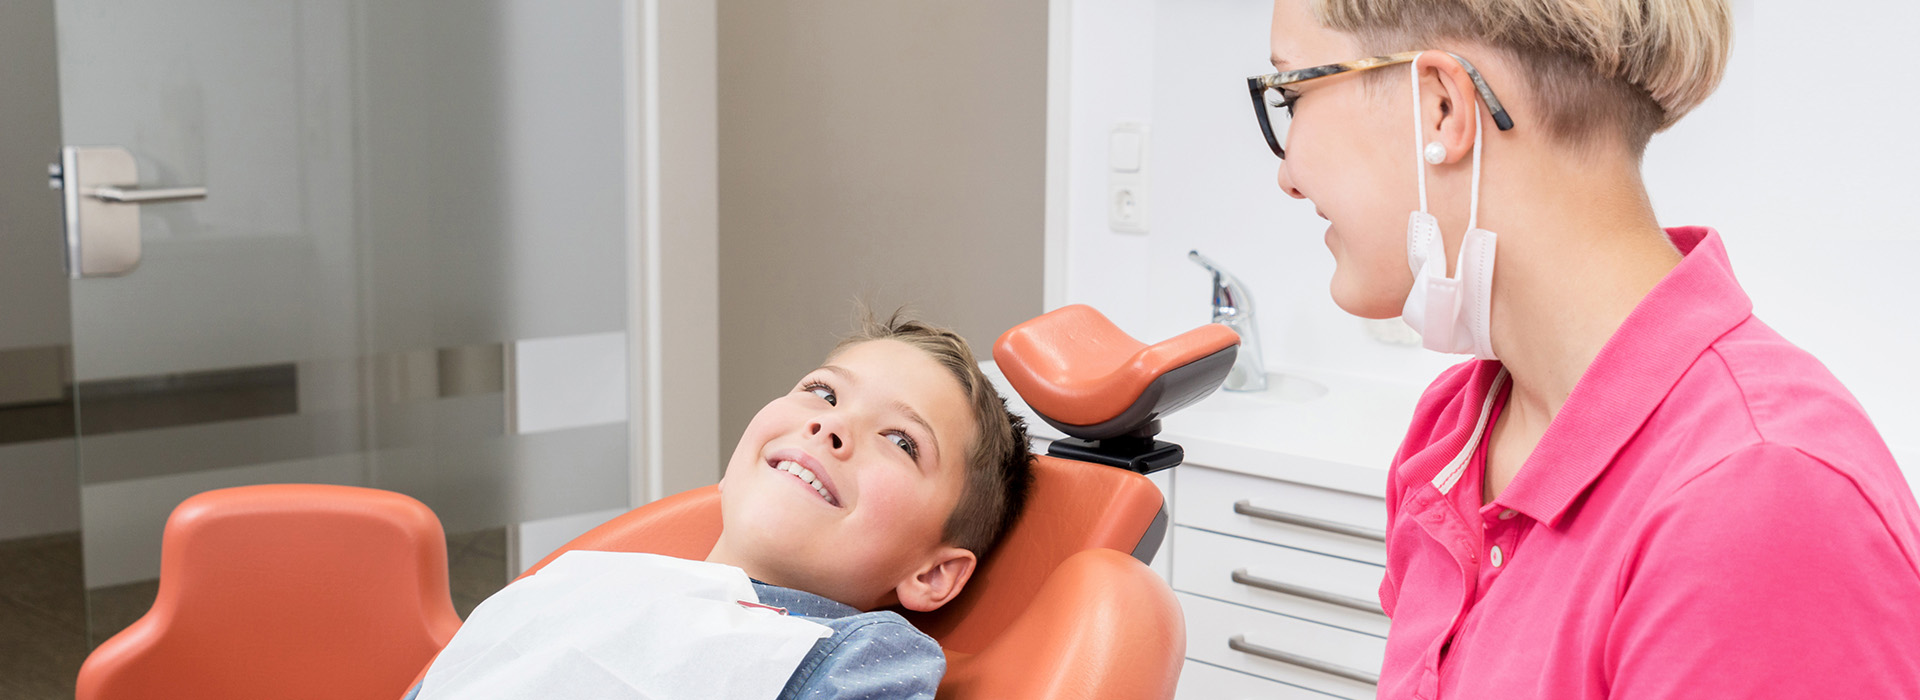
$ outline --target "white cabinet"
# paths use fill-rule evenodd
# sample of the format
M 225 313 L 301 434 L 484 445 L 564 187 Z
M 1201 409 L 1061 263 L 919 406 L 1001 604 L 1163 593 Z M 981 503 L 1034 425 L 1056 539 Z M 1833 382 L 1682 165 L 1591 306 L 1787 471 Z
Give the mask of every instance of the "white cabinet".
M 1175 700 L 1327 700 L 1328 696 L 1322 693 L 1279 683 L 1256 675 L 1189 659 L 1182 672 L 1181 682 L 1175 692 Z
M 1179 687 L 1179 697 L 1227 697 L 1256 691 L 1279 697 L 1305 689 L 1344 698 L 1373 699 L 1389 622 L 1378 606 L 1377 592 L 1384 573 L 1384 502 L 1379 498 L 1243 474 L 1190 463 L 1173 470 L 1172 537 L 1159 556 L 1171 560 L 1172 584 L 1187 620 L 1187 662 Z
M 1217 465 L 1220 469 L 1193 463 L 1169 471 L 1179 483 L 1178 521 L 1186 526 L 1385 566 L 1384 533 L 1387 518 L 1382 498 L 1231 472 L 1232 465 Z

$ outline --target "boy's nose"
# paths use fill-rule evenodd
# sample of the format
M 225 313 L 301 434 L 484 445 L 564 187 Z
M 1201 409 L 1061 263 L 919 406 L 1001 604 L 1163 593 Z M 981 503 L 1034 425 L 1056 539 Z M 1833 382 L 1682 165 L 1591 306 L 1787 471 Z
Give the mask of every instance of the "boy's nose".
M 840 450 L 845 443 L 837 431 L 831 430 L 821 421 L 816 420 L 809 423 L 808 430 L 809 437 L 819 437 L 823 435 L 830 443 L 832 449 L 836 450 Z

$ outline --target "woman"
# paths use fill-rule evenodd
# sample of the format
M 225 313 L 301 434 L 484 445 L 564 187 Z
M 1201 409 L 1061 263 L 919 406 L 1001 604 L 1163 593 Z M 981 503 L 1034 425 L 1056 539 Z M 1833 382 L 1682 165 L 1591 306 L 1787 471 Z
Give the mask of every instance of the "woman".
M 1713 229 L 1658 227 L 1638 169 L 1647 141 L 1708 97 L 1723 73 L 1731 29 L 1726 0 L 1277 0 L 1270 39 L 1277 73 L 1248 80 L 1269 145 L 1282 158 L 1278 185 L 1331 221 L 1325 240 L 1337 262 L 1331 294 L 1344 311 L 1370 318 L 1404 317 L 1430 348 L 1477 357 L 1446 372 L 1425 392 L 1388 478 L 1388 567 L 1380 598 L 1393 620 L 1380 687 L 1382 698 L 1920 697 L 1920 509 L 1880 437 L 1852 397 L 1817 361 L 1756 320 Z

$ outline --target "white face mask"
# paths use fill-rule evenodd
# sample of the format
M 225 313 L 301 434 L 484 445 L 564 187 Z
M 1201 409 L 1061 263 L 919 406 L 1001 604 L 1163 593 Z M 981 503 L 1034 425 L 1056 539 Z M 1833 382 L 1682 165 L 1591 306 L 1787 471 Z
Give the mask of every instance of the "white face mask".
M 1469 223 L 1461 247 L 1455 276 L 1447 276 L 1444 244 L 1436 218 L 1428 213 L 1420 113 L 1420 78 L 1416 60 L 1412 71 L 1416 165 L 1418 177 L 1420 210 L 1410 213 L 1407 235 L 1409 265 L 1415 281 L 1403 308 L 1402 319 L 1422 337 L 1424 347 L 1448 354 L 1472 354 L 1483 361 L 1495 359 L 1490 336 L 1490 306 L 1496 234 L 1476 227 L 1481 158 L 1481 134 L 1478 104 L 1472 106 L 1475 122 Z

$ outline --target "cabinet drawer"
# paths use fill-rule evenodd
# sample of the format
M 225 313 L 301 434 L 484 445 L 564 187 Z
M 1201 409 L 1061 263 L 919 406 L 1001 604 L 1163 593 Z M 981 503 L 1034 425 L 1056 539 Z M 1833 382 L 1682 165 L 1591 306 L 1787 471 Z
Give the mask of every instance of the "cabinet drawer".
M 1177 469 L 1175 520 L 1180 524 L 1327 554 L 1385 565 L 1384 533 L 1387 518 L 1383 500 L 1345 492 L 1244 475 L 1189 465 Z
M 1376 602 L 1384 571 L 1380 566 L 1178 526 L 1173 534 L 1176 552 L 1173 584 L 1176 589 L 1384 637 L 1390 624 Z
M 1176 689 L 1175 700 L 1328 700 L 1325 694 L 1303 689 L 1268 679 L 1189 660 L 1184 666 Z
M 1187 653 L 1190 658 L 1343 698 L 1373 700 L 1376 694 L 1377 675 L 1384 655 L 1385 640 L 1378 637 L 1223 602 L 1184 592 L 1176 592 L 1187 621 Z

